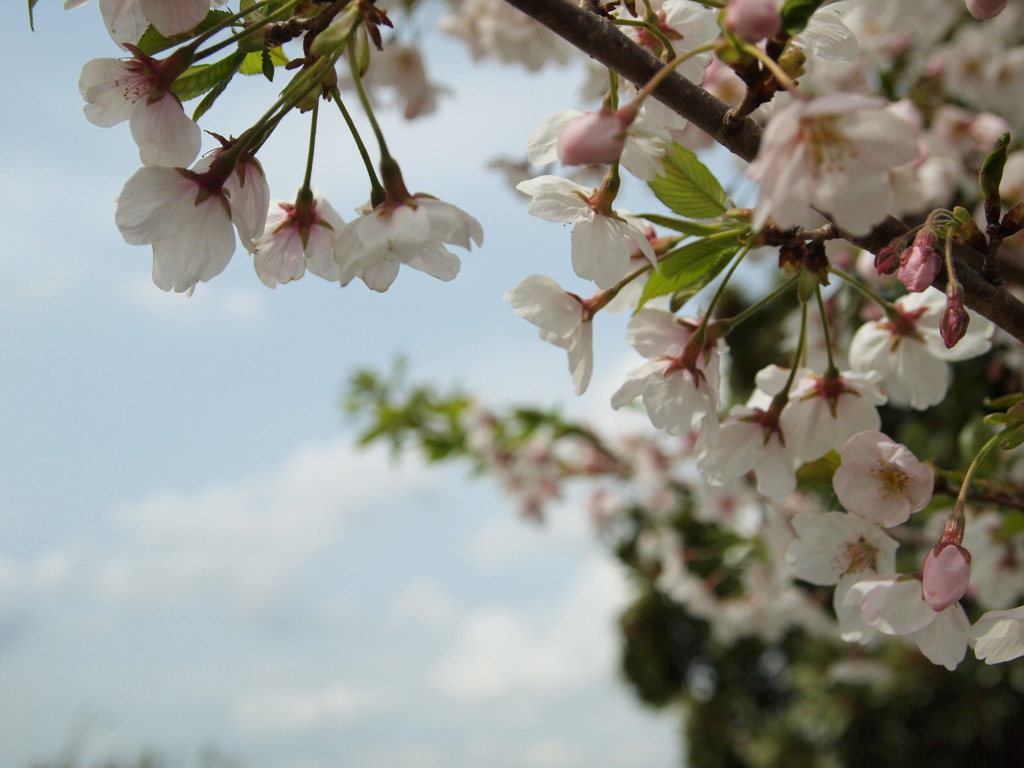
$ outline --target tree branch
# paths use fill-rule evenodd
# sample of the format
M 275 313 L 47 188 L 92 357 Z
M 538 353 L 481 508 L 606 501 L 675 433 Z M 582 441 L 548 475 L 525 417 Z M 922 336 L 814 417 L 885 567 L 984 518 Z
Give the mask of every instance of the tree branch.
M 530 16 L 603 65 L 613 70 L 640 88 L 663 68 L 664 62 L 628 38 L 606 18 L 593 11 L 593 4 L 583 0 L 506 0 L 509 4 Z M 730 128 L 725 119 L 731 107 L 677 73 L 672 71 L 652 95 L 743 160 L 752 161 L 757 154 L 762 132 L 760 126 L 749 117 Z M 964 288 L 966 305 L 1024 343 L 1024 304 L 1002 287 L 991 284 L 970 264 L 982 257 L 970 249 L 957 245 L 954 250 L 957 261 L 957 274 Z M 907 232 L 910 227 L 890 216 L 866 237 L 843 236 L 859 247 L 874 253 L 895 238 Z M 941 289 L 945 287 L 944 273 L 934 284 Z

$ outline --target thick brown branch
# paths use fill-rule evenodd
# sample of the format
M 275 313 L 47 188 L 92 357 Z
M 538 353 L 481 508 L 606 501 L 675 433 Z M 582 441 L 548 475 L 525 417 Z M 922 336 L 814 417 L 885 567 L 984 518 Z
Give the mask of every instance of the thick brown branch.
M 593 4 L 582 0 L 505 0 L 510 4 L 540 22 L 580 50 L 641 88 L 664 66 L 662 61 L 621 33 L 613 23 L 592 10 Z M 742 159 L 750 162 L 756 156 L 761 136 L 761 127 L 748 117 L 732 128 L 725 121 L 731 107 L 673 71 L 652 94 L 660 101 Z M 1003 288 L 993 285 L 971 266 L 978 254 L 964 247 L 957 247 L 958 275 L 964 287 L 966 305 L 1024 342 L 1024 304 Z M 910 228 L 891 216 L 866 237 L 843 236 L 859 247 L 874 253 Z M 945 276 L 940 276 L 935 287 L 945 288 Z
M 625 36 L 610 21 L 568 0 L 505 0 L 510 4 L 540 22 L 580 50 L 641 88 L 664 66 L 664 62 Z M 747 118 L 732 130 L 725 129 L 725 117 L 731 107 L 673 71 L 652 95 L 743 159 L 749 161 L 756 155 L 761 133 L 760 125 Z

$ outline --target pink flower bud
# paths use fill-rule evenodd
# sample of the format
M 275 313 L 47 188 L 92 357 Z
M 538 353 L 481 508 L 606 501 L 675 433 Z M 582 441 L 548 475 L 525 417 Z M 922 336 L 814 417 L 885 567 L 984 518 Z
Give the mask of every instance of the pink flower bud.
M 564 165 L 592 165 L 616 162 L 622 153 L 626 139 L 625 124 L 617 113 L 603 110 L 583 114 L 567 122 L 563 127 L 557 142 L 557 155 Z
M 778 5 L 775 0 L 730 0 L 725 12 L 724 20 L 726 29 L 739 37 L 751 42 L 756 42 L 773 36 L 779 31 L 781 24 L 781 19 Z
M 939 612 L 956 602 L 965 594 L 970 577 L 971 554 L 959 545 L 939 542 L 927 555 L 923 565 L 922 586 L 925 600 L 934 611 Z
M 900 252 L 897 243 L 899 241 L 894 241 L 883 247 L 875 256 L 874 265 L 878 275 L 884 275 L 893 274 L 899 268 L 899 256 Z
M 940 334 L 947 348 L 952 348 L 962 339 L 966 332 L 969 322 L 969 317 L 964 307 L 962 290 L 952 290 L 947 295 L 947 305 L 940 318 Z
M 982 20 L 992 18 L 1001 13 L 1007 4 L 1007 0 L 966 0 L 966 7 L 969 12 L 975 19 Z
M 922 229 L 916 237 L 912 246 L 901 253 L 899 258 L 900 264 L 897 276 L 907 289 L 912 292 L 923 292 L 930 287 L 941 270 L 942 264 L 937 248 L 937 238 L 930 229 Z

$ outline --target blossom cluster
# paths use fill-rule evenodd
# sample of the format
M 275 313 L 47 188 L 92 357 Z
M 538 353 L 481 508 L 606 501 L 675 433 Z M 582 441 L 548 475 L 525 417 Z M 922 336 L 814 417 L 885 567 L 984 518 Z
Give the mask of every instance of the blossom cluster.
M 631 309 L 625 340 L 643 360 L 617 383 L 609 405 L 618 411 L 639 402 L 656 434 L 615 452 L 584 436 L 564 452 L 559 429 L 537 430 L 512 447 L 491 415 L 475 412 L 462 424 L 466 445 L 532 517 L 539 517 L 568 477 L 615 477 L 595 495 L 594 512 L 608 523 L 641 506 L 650 523 L 632 545 L 664 593 L 703 620 L 722 643 L 753 634 L 775 640 L 794 628 L 875 648 L 887 637 L 903 637 L 936 664 L 955 669 L 971 646 L 978 658 L 995 664 L 1024 654 L 1024 583 L 1007 588 L 997 548 L 1024 544 L 964 505 L 976 471 L 991 447 L 1012 448 L 1024 421 L 1008 405 L 999 422 L 1007 431 L 958 473 L 928 455 L 923 463 L 888 425 L 928 415 L 953 400 L 954 365 L 988 358 L 1020 378 L 1020 355 L 991 356 L 999 341 L 994 323 L 966 307 L 957 249 L 976 250 L 990 285 L 998 284 L 998 253 L 1024 225 L 1020 207 L 1002 208 L 1024 195 L 1024 151 L 1010 144 L 1010 132 L 1024 129 L 1024 108 L 1005 97 L 1024 81 L 1024 51 L 1015 32 L 1024 10 L 986 2 L 898 4 L 876 0 L 819 4 L 803 19 L 773 0 L 732 0 L 721 13 L 696 0 L 602 3 L 599 14 L 666 65 L 647 83 L 634 83 L 602 71 L 594 110 L 560 109 L 523 141 L 531 177 L 516 183 L 528 214 L 571 227 L 566 256 L 588 291 L 570 291 L 547 275 L 529 275 L 505 294 L 514 312 L 538 328 L 542 339 L 566 350 L 573 388 L 582 396 L 595 378 L 595 317 L 604 310 Z M 105 128 L 127 121 L 143 166 L 123 185 L 114 220 L 127 243 L 152 246 L 154 283 L 163 290 L 187 293 L 223 272 L 240 242 L 268 288 L 311 274 L 344 285 L 358 279 L 375 292 L 389 289 L 403 264 L 447 282 L 459 274 L 460 260 L 447 246 L 470 249 L 484 240 L 480 222 L 452 204 L 409 190 L 373 114 L 387 92 L 410 120 L 435 110 L 443 90 L 430 81 L 417 46 L 380 34 L 394 22 L 373 3 L 254 2 L 236 15 L 206 0 L 176 2 L 99 2 L 107 28 L 125 56 L 86 63 L 79 82 L 88 121 Z M 729 101 L 732 128 L 749 120 L 763 126 L 758 152 L 742 169 L 756 191 L 730 193 L 696 154 L 710 139 L 651 96 L 672 72 Z M 472 57 L 519 63 L 531 71 L 569 60 L 572 49 L 501 0 L 461 0 L 441 22 L 441 30 L 468 43 Z M 370 197 L 347 222 L 312 183 L 318 118 L 337 104 L 365 163 Z M 276 67 L 294 73 L 269 111 L 252 126 L 203 152 L 198 121 L 239 70 L 272 76 Z M 693 514 L 735 536 L 733 593 L 726 595 L 687 562 L 684 535 L 667 520 L 681 489 L 703 498 Z M 258 154 L 287 113 L 310 113 L 306 177 L 293 198 L 274 201 Z M 768 307 L 791 318 L 788 356 L 780 345 L 743 386 L 727 379 L 746 362 L 731 351 Z M 762 296 L 726 313 L 739 265 L 777 248 L 780 276 L 761 285 Z M 633 182 L 644 183 L 669 212 L 637 216 L 621 203 Z M 357 99 L 369 120 L 380 156 L 375 167 L 345 105 Z M 641 486 L 627 504 L 616 501 L 622 477 Z M 598 170 L 601 181 L 587 184 L 574 174 L 580 165 Z M 829 604 L 797 582 L 833 589 Z M 206 59 L 232 45 L 235 53 L 212 64 Z M 204 95 L 191 118 L 182 104 Z M 877 232 L 895 233 L 880 247 Z M 993 52 L 992 35 L 1008 44 Z
M 236 249 L 236 238 L 251 255 L 258 278 L 270 288 L 301 278 L 307 271 L 324 279 L 346 284 L 358 278 L 375 291 L 387 291 L 403 264 L 448 282 L 458 274 L 461 261 L 445 245 L 467 248 L 483 243 L 480 222 L 460 209 L 426 194 L 409 194 L 396 165 L 383 148 L 382 164 L 391 168 L 379 198 L 358 208 L 356 217 L 347 223 L 307 180 L 292 200 L 270 200 L 269 185 L 256 153 L 285 112 L 295 108 L 309 110 L 308 96 L 331 95 L 329 83 L 338 81 L 334 69 L 317 69 L 307 62 L 293 81 L 294 95 L 284 101 L 281 112 L 255 125 L 236 139 L 224 140 L 200 159 L 201 129 L 185 112 L 178 85 L 201 57 L 199 25 L 211 17 L 229 31 L 235 17 L 212 17 L 210 0 L 171 3 L 142 1 L 99 4 L 111 37 L 131 55 L 123 59 L 93 59 L 83 67 L 79 83 L 87 119 L 103 128 L 128 121 L 144 167 L 127 180 L 117 202 L 116 223 L 127 243 L 153 247 L 153 282 L 163 290 L 192 293 L 197 283 L 210 280 L 225 269 Z M 415 53 L 391 47 L 376 58 L 369 83 L 398 86 L 409 116 L 429 111 L 424 101 L 427 85 Z M 141 49 L 148 27 L 168 38 L 196 39 L 160 60 Z

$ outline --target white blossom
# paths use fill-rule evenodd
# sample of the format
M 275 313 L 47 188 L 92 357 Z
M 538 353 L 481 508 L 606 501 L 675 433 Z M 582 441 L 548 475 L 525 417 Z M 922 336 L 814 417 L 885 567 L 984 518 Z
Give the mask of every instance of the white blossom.
M 625 276 L 633 251 L 638 250 L 646 256 L 653 266 L 657 263 L 653 247 L 639 226 L 617 212 L 606 213 L 596 210 L 591 201 L 594 191 L 567 179 L 550 175 L 545 175 L 519 183 L 515 188 L 533 197 L 527 208 L 528 213 L 546 220 L 574 224 L 571 239 L 571 253 L 574 270 L 582 278 L 592 280 L 602 289 L 611 288 Z
M 861 325 L 852 340 L 849 348 L 850 365 L 856 371 L 879 371 L 890 404 L 907 405 L 920 411 L 942 402 L 948 389 L 951 376 L 947 361 L 965 360 L 985 353 L 990 347 L 994 326 L 990 321 L 968 310 L 970 321 L 966 334 L 952 349 L 947 349 L 940 333 L 939 319 L 946 306 L 946 296 L 933 287 L 921 293 L 910 294 L 896 300 L 896 315 Z
M 535 274 L 529 276 L 505 294 L 504 298 L 510 302 L 516 313 L 540 329 L 542 338 L 568 351 L 569 367 L 577 395 L 584 394 L 589 384 L 593 370 L 593 354 L 592 321 L 586 315 L 583 304 L 578 297 L 565 291 L 551 277 Z
M 886 110 L 883 101 L 855 94 L 838 93 L 811 100 L 797 99 L 774 113 L 764 134 L 757 157 L 749 169 L 749 175 L 758 183 L 760 192 L 753 222 L 758 229 L 770 218 L 781 228 L 811 223 L 814 207 L 832 215 L 836 224 L 856 235 L 866 235 L 889 211 L 893 199 L 889 174 L 891 169 L 913 160 L 918 154 L 917 142 L 912 127 Z
M 380 292 L 386 291 L 397 277 L 400 265 L 404 264 L 444 281 L 453 280 L 460 270 L 460 259 L 444 247 L 444 243 L 458 245 L 469 250 L 474 242 L 479 246 L 483 239 L 483 231 L 477 220 L 457 207 L 428 196 L 414 195 L 397 205 L 385 203 L 371 209 L 368 205 L 360 209 L 361 215 L 344 226 L 336 241 L 335 257 L 340 267 L 340 279 L 344 285 L 359 276 L 371 289 Z

